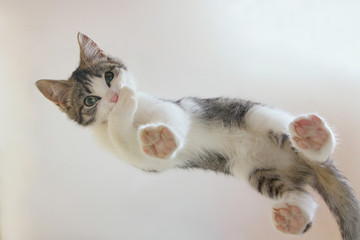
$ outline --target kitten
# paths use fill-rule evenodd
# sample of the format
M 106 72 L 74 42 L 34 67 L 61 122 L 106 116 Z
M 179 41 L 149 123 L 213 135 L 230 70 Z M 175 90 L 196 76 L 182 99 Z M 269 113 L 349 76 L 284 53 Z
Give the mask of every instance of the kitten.
M 88 37 L 79 32 L 78 39 L 80 50 L 80 64 L 68 80 L 61 81 L 49 80 L 40 80 L 35 83 L 42 94 L 57 105 L 74 121 L 93 130 L 98 141 L 121 159 L 145 171 L 161 172 L 171 168 L 199 168 L 218 172 L 245 180 L 258 192 L 277 201 L 273 208 L 273 221 L 276 228 L 283 233 L 302 234 L 311 227 L 317 205 L 305 187 L 309 185 L 319 192 L 329 207 L 336 219 L 344 240 L 360 240 L 360 210 L 359 203 L 347 181 L 334 166 L 331 157 L 335 144 L 334 136 L 324 119 L 314 114 L 307 114 L 295 117 L 285 112 L 254 102 L 236 99 L 220 98 L 201 99 L 194 97 L 187 97 L 177 100 L 161 100 L 137 91 L 135 85 L 124 64 L 119 60 L 105 53 Z

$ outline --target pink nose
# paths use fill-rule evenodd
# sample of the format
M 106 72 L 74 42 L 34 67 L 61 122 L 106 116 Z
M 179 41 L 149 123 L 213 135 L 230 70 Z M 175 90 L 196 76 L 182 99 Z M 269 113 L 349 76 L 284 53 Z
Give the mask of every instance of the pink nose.
M 118 100 L 118 95 L 116 92 L 111 99 L 110 102 L 112 102 L 116 103 Z

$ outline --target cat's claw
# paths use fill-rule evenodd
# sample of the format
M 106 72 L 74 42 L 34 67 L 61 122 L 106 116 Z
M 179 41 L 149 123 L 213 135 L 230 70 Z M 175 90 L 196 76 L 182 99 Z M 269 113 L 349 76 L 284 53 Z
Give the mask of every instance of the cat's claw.
M 273 218 L 275 226 L 278 230 L 284 233 L 289 234 L 301 234 L 305 232 L 311 227 L 311 223 L 310 220 L 304 213 L 301 209 L 296 206 L 288 204 L 285 204 L 284 206 L 277 208 L 273 208 Z
M 139 136 L 142 150 L 146 155 L 162 159 L 166 159 L 172 156 L 178 148 L 179 144 L 177 143 L 176 136 L 172 130 L 168 127 L 164 125 L 152 126 L 150 125 L 140 129 Z
M 320 161 L 326 161 L 331 154 L 333 150 L 334 144 L 334 139 L 331 131 L 324 121 L 317 115 L 312 114 L 305 116 L 301 116 L 297 118 L 290 124 L 289 129 L 291 137 L 291 140 L 296 149 L 297 149 L 308 158 L 311 160 Z

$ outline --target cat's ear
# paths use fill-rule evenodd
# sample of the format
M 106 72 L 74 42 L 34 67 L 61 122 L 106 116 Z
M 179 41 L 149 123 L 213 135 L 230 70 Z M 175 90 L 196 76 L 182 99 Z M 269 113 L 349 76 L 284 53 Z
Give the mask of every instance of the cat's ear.
M 70 94 L 71 84 L 64 80 L 40 80 L 36 82 L 37 89 L 38 88 L 43 95 L 58 106 L 59 106 L 62 111 L 66 112 L 67 110 L 70 106 Z
M 100 49 L 98 45 L 92 40 L 87 36 L 79 32 L 77 37 L 80 49 L 80 66 L 90 66 L 94 63 L 102 59 L 102 58 L 106 58 L 106 55 L 104 51 Z

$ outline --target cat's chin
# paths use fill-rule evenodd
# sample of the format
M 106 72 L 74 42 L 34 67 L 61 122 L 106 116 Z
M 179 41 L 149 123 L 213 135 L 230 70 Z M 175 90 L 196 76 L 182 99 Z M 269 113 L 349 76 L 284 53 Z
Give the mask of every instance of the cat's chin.
M 105 120 L 101 121 L 97 121 L 92 124 L 86 127 L 93 128 L 98 128 L 99 126 L 103 126 L 108 124 L 108 120 Z

